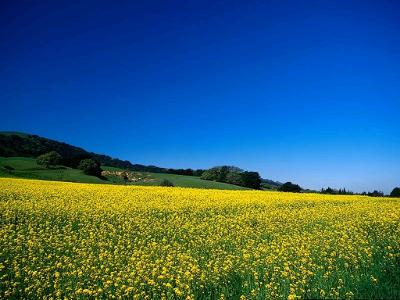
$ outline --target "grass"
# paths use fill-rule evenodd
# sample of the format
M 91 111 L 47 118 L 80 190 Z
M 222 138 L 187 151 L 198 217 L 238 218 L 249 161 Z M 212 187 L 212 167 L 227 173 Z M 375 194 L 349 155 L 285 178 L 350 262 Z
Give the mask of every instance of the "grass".
M 137 172 L 132 172 L 137 176 L 146 180 L 135 182 L 129 183 L 133 185 L 150 186 L 159 186 L 162 180 L 166 179 L 174 184 L 174 186 L 183 187 L 213 189 L 240 190 L 248 190 L 248 188 L 243 187 L 230 184 L 211 181 L 203 180 L 198 177 L 163 173 Z M 102 170 L 113 171 L 125 171 L 124 169 L 106 166 L 102 166 Z M 117 176 L 108 176 L 108 179 L 113 181 L 116 183 L 123 183 L 123 180 L 120 178 L 114 178 Z
M 62 166 L 49 169 L 39 166 L 34 158 L 20 157 L 0 157 L 0 177 L 22 178 L 31 179 L 49 180 L 75 182 L 88 183 L 121 184 L 125 184 L 124 180 L 118 176 L 106 176 L 107 180 L 103 180 L 94 176 L 90 176 L 85 174 L 80 170 Z M 135 176 L 142 179 L 135 182 L 129 182 L 130 185 L 159 186 L 162 180 L 166 179 L 173 183 L 176 187 L 186 187 L 212 189 L 239 190 L 246 190 L 246 188 L 230 184 L 222 183 L 211 181 L 203 180 L 198 177 L 161 173 L 133 172 Z M 108 171 L 125 171 L 124 169 L 106 166 L 102 166 L 102 169 Z M 5 166 L 13 167 L 15 169 L 10 171 L 5 168 Z
M 159 173 L 149 173 L 151 177 L 155 178 L 157 183 L 154 185 L 158 185 L 164 179 L 168 180 L 176 186 L 183 187 L 203 188 L 210 189 L 216 189 L 239 190 L 245 190 L 249 188 L 247 188 L 230 184 L 211 181 L 203 180 L 198 177 L 192 176 L 188 176 L 171 174 Z
M 96 177 L 87 175 L 83 173 L 83 171 L 62 166 L 58 166 L 54 168 L 47 169 L 42 167 L 37 164 L 35 159 L 23 157 L 10 157 L 8 158 L 0 157 L 0 177 L 5 177 L 35 179 L 45 180 L 66 181 L 72 182 L 93 183 L 107 183 L 107 181 L 102 180 Z M 9 171 L 4 167 L 7 166 L 12 167 L 14 170 Z

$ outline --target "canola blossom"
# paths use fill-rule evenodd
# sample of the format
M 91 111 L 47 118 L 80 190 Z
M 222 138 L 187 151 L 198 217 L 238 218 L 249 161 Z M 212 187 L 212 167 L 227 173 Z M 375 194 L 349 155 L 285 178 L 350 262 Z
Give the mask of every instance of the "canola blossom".
M 259 191 L 233 191 L 178 188 L 99 185 L 14 179 L 0 180 L 0 298 L 96 299 L 264 299 L 339 298 L 399 298 L 400 228 L 400 199 L 312 194 L 299 194 Z

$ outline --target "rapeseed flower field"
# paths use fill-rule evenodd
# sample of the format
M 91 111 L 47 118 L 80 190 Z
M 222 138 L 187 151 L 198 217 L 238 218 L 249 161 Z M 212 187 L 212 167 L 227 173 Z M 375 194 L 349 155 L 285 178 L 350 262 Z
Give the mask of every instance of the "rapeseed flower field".
M 298 194 L 258 191 L 232 191 L 177 188 L 98 185 L 12 179 L 0 179 L 0 298 L 95 299 L 290 299 L 313 298 L 399 298 L 400 226 L 400 201 L 392 198 L 373 198 L 362 196 L 335 196 L 315 194 Z

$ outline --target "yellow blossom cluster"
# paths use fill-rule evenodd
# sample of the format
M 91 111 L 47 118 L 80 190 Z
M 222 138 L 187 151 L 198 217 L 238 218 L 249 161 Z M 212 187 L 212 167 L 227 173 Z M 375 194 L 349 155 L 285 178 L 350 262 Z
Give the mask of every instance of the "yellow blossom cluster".
M 399 298 L 400 226 L 400 201 L 392 198 L 375 198 L 363 196 L 337 196 L 314 194 L 299 194 L 259 191 L 232 191 L 179 188 L 99 185 L 13 179 L 0 179 L 0 298 L 93 299 L 272 299 L 329 298 Z

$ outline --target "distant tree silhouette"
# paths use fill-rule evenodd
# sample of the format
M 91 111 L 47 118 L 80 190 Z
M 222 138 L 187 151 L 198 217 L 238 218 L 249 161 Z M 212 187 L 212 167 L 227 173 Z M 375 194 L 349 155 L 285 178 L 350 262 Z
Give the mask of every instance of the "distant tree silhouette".
M 385 194 L 381 191 L 374 190 L 373 192 L 369 192 L 367 195 L 371 197 L 383 197 L 384 195 Z
M 395 187 L 390 194 L 391 197 L 400 197 L 400 187 Z
M 302 188 L 298 185 L 291 182 L 287 182 L 278 188 L 278 191 L 289 192 L 297 192 L 297 193 L 301 192 Z
M 347 191 L 345 188 L 337 190 L 329 187 L 326 189 L 322 188 L 321 191 L 322 194 L 327 194 L 344 195 L 353 195 L 354 193 L 350 191 Z
M 255 189 L 260 189 L 261 185 L 261 178 L 258 172 L 251 172 L 245 171 L 240 174 L 242 178 L 243 186 Z

